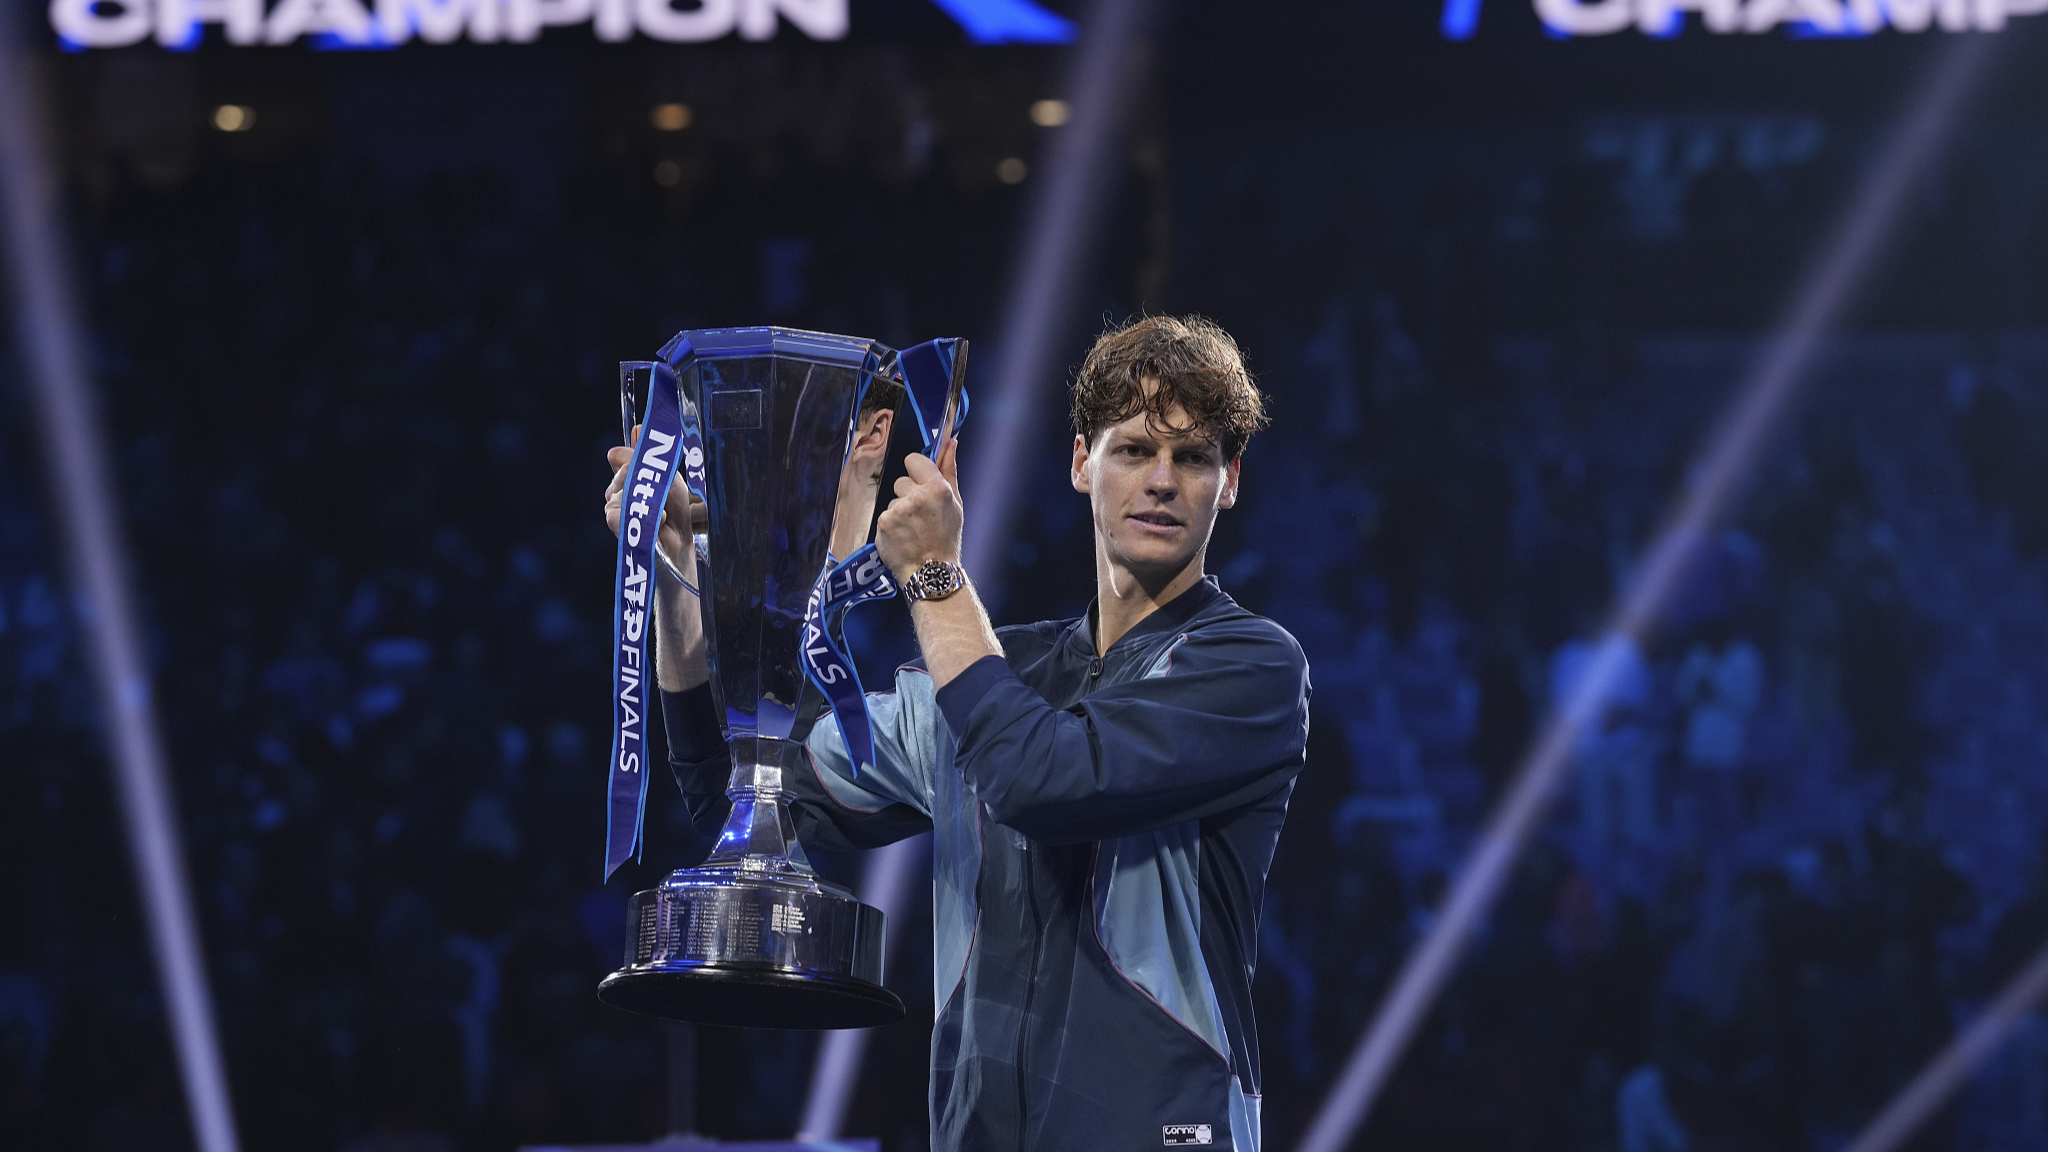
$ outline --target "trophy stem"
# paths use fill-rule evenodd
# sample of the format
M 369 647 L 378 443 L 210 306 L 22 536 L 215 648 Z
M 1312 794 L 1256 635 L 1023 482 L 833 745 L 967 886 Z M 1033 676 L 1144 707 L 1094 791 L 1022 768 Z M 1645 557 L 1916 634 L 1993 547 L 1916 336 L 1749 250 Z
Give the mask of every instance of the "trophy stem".
M 733 763 L 727 794 L 733 804 L 714 848 L 702 868 L 732 868 L 749 873 L 771 873 L 807 877 L 815 875 L 795 835 L 789 795 L 783 788 L 784 771 L 805 768 L 807 753 L 799 742 L 782 738 L 735 734 L 728 741 Z

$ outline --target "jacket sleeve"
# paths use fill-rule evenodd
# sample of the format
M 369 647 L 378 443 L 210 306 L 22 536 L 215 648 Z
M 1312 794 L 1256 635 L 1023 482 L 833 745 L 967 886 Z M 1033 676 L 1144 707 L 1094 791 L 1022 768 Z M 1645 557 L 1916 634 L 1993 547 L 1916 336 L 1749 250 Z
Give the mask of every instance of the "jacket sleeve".
M 1263 798 L 1293 779 L 1304 761 L 1309 686 L 1305 659 L 1291 638 L 1270 625 L 1220 627 L 1191 633 L 1150 676 L 1105 687 L 1066 711 L 1053 708 L 999 657 L 984 657 L 937 693 L 938 703 L 957 740 L 955 763 L 995 820 L 1049 845 L 1108 839 L 1226 812 Z
M 785 776 L 800 840 L 833 847 L 874 847 L 930 829 L 929 812 L 933 764 L 936 758 L 939 720 L 929 678 L 921 669 L 907 668 L 898 672 L 898 692 L 868 694 L 879 763 L 855 778 L 837 726 L 829 711 L 819 718 L 806 741 L 809 763 Z M 732 768 L 728 749 L 720 733 L 709 684 L 683 692 L 662 694 L 670 764 L 707 852 L 731 808 L 725 792 Z
M 795 799 L 794 811 L 800 840 L 831 846 L 869 849 L 931 830 L 933 779 L 941 735 L 941 721 L 930 676 L 920 667 L 907 666 L 897 671 L 896 692 L 867 694 L 876 762 L 856 773 L 835 717 L 828 709 L 819 718 L 805 742 L 811 770 L 794 772 L 785 782 Z
M 701 860 L 715 842 L 731 804 L 725 795 L 731 764 L 728 748 L 721 735 L 709 683 L 682 692 L 661 691 L 664 733 L 670 767 L 685 800 L 698 841 L 693 850 L 693 861 Z

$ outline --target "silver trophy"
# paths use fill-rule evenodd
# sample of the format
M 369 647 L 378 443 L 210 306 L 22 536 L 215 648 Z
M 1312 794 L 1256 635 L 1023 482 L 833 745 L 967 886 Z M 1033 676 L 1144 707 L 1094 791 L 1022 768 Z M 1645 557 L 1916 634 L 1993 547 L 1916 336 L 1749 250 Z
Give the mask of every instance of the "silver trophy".
M 803 745 L 804 714 L 817 712 L 815 688 L 808 703 L 800 649 L 807 604 L 830 553 L 841 559 L 870 538 L 877 477 L 855 476 L 849 452 L 860 416 L 899 403 L 893 351 L 866 340 L 772 327 L 683 332 L 662 354 L 675 370 L 685 413 L 702 417 L 708 535 L 699 538 L 699 578 L 713 697 L 731 753 L 730 813 L 708 860 L 632 897 L 626 964 L 599 985 L 600 1000 L 617 1007 L 679 1021 L 712 1025 L 817 1029 L 863 1027 L 895 1022 L 906 1014 L 901 1000 L 883 986 L 884 914 L 815 875 L 795 837 L 784 774 L 811 771 Z M 646 374 L 622 373 L 627 421 L 643 410 Z

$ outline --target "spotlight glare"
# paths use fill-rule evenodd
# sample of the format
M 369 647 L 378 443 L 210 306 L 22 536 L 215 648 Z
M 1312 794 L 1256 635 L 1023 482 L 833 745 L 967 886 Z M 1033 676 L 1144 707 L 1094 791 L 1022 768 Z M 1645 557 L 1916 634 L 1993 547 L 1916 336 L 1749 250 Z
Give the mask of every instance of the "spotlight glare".
M 1068 123 L 1071 117 L 1071 109 L 1066 101 L 1055 99 L 1042 99 L 1033 103 L 1030 108 L 1030 118 L 1035 125 L 1048 128 L 1062 126 Z
M 216 108 L 211 121 L 219 131 L 232 133 L 248 131 L 255 127 L 256 113 L 252 107 L 235 104 L 225 104 Z
M 1028 175 L 1028 168 L 1022 159 L 1015 157 L 1009 157 L 1000 161 L 996 167 L 996 177 L 1006 185 L 1015 185 L 1021 183 Z
M 693 112 L 689 105 L 680 103 L 663 103 L 654 106 L 650 113 L 650 123 L 658 130 L 668 132 L 680 131 L 690 126 L 693 119 Z
M 682 173 L 680 165 L 675 160 L 662 160 L 655 165 L 653 174 L 656 183 L 665 188 L 672 188 L 681 183 Z

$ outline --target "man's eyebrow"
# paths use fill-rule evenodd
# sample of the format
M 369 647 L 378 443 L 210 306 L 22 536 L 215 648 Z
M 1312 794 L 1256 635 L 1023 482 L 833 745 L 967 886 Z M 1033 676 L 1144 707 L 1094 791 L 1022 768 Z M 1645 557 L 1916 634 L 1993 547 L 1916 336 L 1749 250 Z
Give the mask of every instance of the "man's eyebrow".
M 1119 433 L 1111 435 L 1105 439 L 1104 448 L 1110 448 L 1131 445 L 1151 448 L 1166 447 L 1177 453 L 1200 450 L 1207 451 L 1220 451 L 1220 442 L 1215 437 L 1203 434 L 1176 434 L 1168 435 Z
M 1213 448 L 1220 447 L 1220 440 L 1205 426 L 1187 430 L 1171 432 L 1158 437 L 1159 439 L 1172 442 L 1178 451 L 1196 447 Z
M 1165 425 L 1156 414 L 1150 414 L 1142 426 L 1148 437 L 1158 439 L 1195 439 L 1213 443 L 1219 440 L 1212 425 L 1202 422 L 1192 422 L 1186 425 Z
M 1130 430 L 1118 425 L 1112 425 L 1105 429 L 1105 446 L 1127 443 L 1151 445 L 1170 444 L 1178 452 L 1198 447 L 1219 451 L 1222 439 L 1207 425 L 1198 425 L 1186 428 L 1164 428 L 1148 420 L 1140 429 Z

